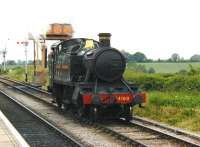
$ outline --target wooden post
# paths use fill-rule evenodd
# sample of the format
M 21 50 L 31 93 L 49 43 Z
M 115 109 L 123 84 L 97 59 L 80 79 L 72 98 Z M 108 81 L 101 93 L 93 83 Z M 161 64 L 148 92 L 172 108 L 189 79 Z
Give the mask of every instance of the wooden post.
M 35 40 L 33 40 L 34 50 L 34 76 L 36 76 L 36 53 Z

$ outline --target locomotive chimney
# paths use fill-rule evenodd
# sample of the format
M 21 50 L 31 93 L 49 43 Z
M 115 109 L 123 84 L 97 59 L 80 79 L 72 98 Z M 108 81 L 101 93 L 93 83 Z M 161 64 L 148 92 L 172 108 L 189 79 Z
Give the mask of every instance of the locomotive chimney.
M 110 40 L 111 34 L 109 33 L 100 33 L 98 34 L 99 38 L 100 47 L 110 47 Z

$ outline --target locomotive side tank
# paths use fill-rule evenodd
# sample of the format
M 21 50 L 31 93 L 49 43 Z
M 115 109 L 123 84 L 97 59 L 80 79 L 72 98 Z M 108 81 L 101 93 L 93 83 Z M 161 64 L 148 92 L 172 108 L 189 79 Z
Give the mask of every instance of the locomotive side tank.
M 55 100 L 60 108 L 63 106 L 67 109 L 73 109 L 81 117 L 85 116 L 95 120 L 102 117 L 115 118 L 124 118 L 127 120 L 132 120 L 132 110 L 133 106 L 137 104 L 141 105 L 146 102 L 146 94 L 138 90 L 138 88 L 124 80 L 123 75 L 126 65 L 126 61 L 124 57 L 121 52 L 114 48 L 110 47 L 110 40 L 111 34 L 107 33 L 99 33 L 99 42 L 91 39 L 78 38 L 60 42 L 51 46 L 52 51 L 49 57 L 49 67 L 50 71 L 49 82 L 49 90 L 52 90 L 53 94 L 56 98 Z

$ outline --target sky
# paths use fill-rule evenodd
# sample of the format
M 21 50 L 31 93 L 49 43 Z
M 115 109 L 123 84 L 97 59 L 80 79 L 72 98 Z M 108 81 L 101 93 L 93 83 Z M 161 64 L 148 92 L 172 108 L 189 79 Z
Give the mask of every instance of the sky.
M 142 52 L 149 58 L 154 59 L 168 59 L 174 53 L 178 53 L 181 57 L 188 58 L 195 54 L 200 54 L 200 0 L 70 0 L 2 0 L 0 3 L 0 18 L 1 22 L 0 27 L 0 50 L 7 48 L 7 59 L 21 60 L 25 60 L 24 46 L 17 45 L 16 41 L 26 41 L 28 32 L 30 32 L 36 36 L 45 32 L 49 23 L 71 23 L 74 29 L 74 37 L 86 37 L 98 40 L 97 34 L 100 32 L 109 32 L 112 34 L 111 43 L 112 46 L 122 51 L 122 49 L 131 53 Z M 28 58 L 33 60 L 33 46 L 30 41 L 28 48 Z M 0 60 L 2 60 L 2 55 L 0 55 Z M 51 42 L 48 43 L 50 46 Z

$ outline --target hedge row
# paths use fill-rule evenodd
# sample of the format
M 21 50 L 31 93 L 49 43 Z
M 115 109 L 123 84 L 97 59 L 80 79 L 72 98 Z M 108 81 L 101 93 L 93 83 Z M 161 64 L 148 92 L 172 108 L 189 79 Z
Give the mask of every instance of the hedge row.
M 175 74 L 171 75 L 153 74 L 136 73 L 129 71 L 128 70 L 125 74 L 125 79 L 145 90 L 157 90 L 161 91 L 170 90 L 181 91 L 179 90 L 192 91 L 199 91 L 200 89 L 200 74 L 190 75 L 183 75 Z

